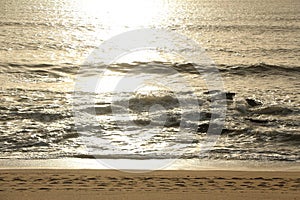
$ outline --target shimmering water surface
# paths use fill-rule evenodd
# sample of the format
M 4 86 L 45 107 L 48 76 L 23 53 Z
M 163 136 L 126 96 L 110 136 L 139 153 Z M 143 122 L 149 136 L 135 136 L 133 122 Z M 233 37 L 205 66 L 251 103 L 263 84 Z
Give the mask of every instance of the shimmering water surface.
M 46 0 L 14 0 L 10 1 L 0 0 L 0 113 L 0 158 L 41 159 L 72 157 L 88 158 L 95 154 L 99 157 L 108 158 L 166 159 L 179 157 L 187 159 L 202 157 L 215 160 L 254 160 L 299 162 L 300 131 L 299 125 L 300 82 L 300 2 L 296 0 L 286 1 L 276 0 L 272 1 L 206 0 L 173 1 L 159 0 L 96 1 Z M 162 28 L 182 34 L 198 42 L 200 46 L 206 50 L 208 56 L 214 61 L 222 76 L 227 100 L 226 122 L 219 138 L 209 154 L 199 155 L 199 148 L 204 148 L 202 142 L 205 137 L 211 117 L 210 105 L 212 96 L 222 91 L 209 92 L 202 78 L 191 70 L 192 64 L 173 57 L 165 57 L 158 53 L 144 52 L 132 56 L 108 67 L 106 79 L 100 86 L 104 92 L 95 95 L 95 105 L 75 105 L 82 110 L 83 116 L 91 114 L 89 110 L 96 111 L 97 124 L 83 124 L 79 127 L 75 126 L 73 111 L 73 93 L 76 76 L 81 66 L 90 53 L 104 41 L 117 34 L 139 28 Z M 133 76 L 147 76 L 151 73 L 159 75 L 161 79 L 167 79 L 164 69 L 169 68 L 176 69 L 179 74 L 183 74 L 194 88 L 199 108 L 189 108 L 199 113 L 201 119 L 189 122 L 198 127 L 196 131 L 188 134 L 179 130 L 181 111 L 178 99 L 191 98 L 183 89 L 176 96 L 169 87 L 155 86 L 155 81 L 135 92 L 115 91 L 109 87 L 121 77 L 130 73 L 133 68 L 148 69 L 134 72 Z M 115 118 L 111 97 L 118 97 L 118 101 L 130 99 L 128 108 L 118 108 L 126 114 L 130 113 L 130 118 Z M 160 105 L 166 108 L 164 112 L 156 111 L 148 112 L 152 105 Z M 159 124 L 158 129 L 153 126 L 147 126 L 151 122 Z M 162 114 L 166 116 L 164 124 L 160 124 Z M 147 140 L 141 140 L 140 134 L 147 135 Z M 178 77 L 174 76 L 170 78 L 176 82 Z M 77 128 L 86 130 L 79 134 Z M 129 119 L 137 126 L 130 126 Z

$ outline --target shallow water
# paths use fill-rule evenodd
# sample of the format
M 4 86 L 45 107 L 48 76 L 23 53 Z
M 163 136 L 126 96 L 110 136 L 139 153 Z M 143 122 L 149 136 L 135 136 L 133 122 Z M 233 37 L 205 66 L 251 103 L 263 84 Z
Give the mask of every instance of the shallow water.
M 300 131 L 299 104 L 300 74 L 299 57 L 300 3 L 296 1 L 211 1 L 128 1 L 128 3 L 114 2 L 105 5 L 98 1 L 7 1 L 1 0 L 0 28 L 0 99 L 0 158 L 42 159 L 69 157 L 89 158 L 95 155 L 100 158 L 133 158 L 140 159 L 153 158 L 157 159 L 182 158 L 207 158 L 215 160 L 253 160 L 298 162 L 299 158 Z M 73 93 L 76 76 L 90 52 L 105 40 L 117 34 L 138 28 L 150 28 L 164 28 L 188 36 L 200 44 L 215 63 L 221 74 L 227 98 L 226 122 L 222 132 L 216 143 L 209 153 L 198 154 L 203 144 L 211 117 L 211 100 L 214 94 L 223 93 L 218 91 L 209 93 L 202 78 L 191 69 L 192 64 L 172 59 L 161 61 L 159 56 L 148 58 L 145 54 L 134 57 L 129 61 L 109 66 L 108 70 L 110 82 L 106 82 L 100 87 L 105 91 L 95 96 L 95 105 L 75 105 L 85 117 L 94 114 L 98 124 L 75 124 L 73 110 L 74 97 Z M 175 69 L 186 77 L 194 88 L 199 107 L 191 107 L 186 112 L 199 113 L 199 118 L 188 122 L 198 129 L 187 133 L 179 130 L 182 113 L 178 100 L 192 98 L 186 91 L 177 89 L 175 94 L 170 87 L 158 87 L 153 85 L 134 92 L 109 90 L 109 85 L 120 77 L 130 74 L 133 68 L 148 69 L 133 73 L 135 77 L 146 77 L 150 74 L 156 74 L 158 79 L 164 79 L 170 83 L 179 80 L 177 74 L 169 77 L 164 73 L 164 69 Z M 120 112 L 117 117 L 112 111 L 116 105 L 111 102 L 112 97 L 118 100 Z M 157 104 L 165 108 L 164 112 L 155 110 L 149 114 L 148 109 Z M 129 99 L 129 108 L 125 109 L 120 106 L 125 99 Z M 161 124 L 161 119 L 166 119 L 165 123 Z M 153 121 L 152 127 L 147 126 Z

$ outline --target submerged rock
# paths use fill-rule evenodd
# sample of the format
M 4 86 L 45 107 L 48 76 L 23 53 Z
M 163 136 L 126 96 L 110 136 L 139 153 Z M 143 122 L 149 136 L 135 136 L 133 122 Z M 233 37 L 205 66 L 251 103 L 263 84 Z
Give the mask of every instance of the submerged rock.
M 261 102 L 254 99 L 247 98 L 245 99 L 248 105 L 252 107 L 259 106 L 263 104 Z
M 236 93 L 232 92 L 225 92 L 218 90 L 211 90 L 209 91 L 203 92 L 203 94 L 210 95 L 225 95 L 227 100 L 233 100 L 234 96 L 235 98 Z
M 229 100 L 233 100 L 233 98 L 234 98 L 236 94 L 232 92 L 226 92 L 226 99 Z
M 269 120 L 265 119 L 261 119 L 249 118 L 245 118 L 245 119 L 250 121 L 251 122 L 263 124 L 265 124 L 269 122 Z
M 198 127 L 197 132 L 206 133 L 208 131 L 209 125 L 210 124 L 205 124 L 207 123 L 198 125 Z
M 255 110 L 254 113 L 259 114 L 266 114 L 281 115 L 279 114 L 285 115 L 289 114 L 293 112 L 294 111 L 290 109 L 285 107 L 277 106 L 271 106 L 263 108 L 262 108 L 258 110 Z

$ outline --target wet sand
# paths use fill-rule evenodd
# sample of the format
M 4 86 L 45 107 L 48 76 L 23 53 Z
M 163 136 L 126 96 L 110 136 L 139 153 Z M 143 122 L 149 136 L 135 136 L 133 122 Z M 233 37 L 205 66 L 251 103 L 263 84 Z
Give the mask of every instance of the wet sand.
M 170 199 L 174 200 L 179 199 L 271 199 L 299 199 L 300 193 L 300 172 L 295 171 L 288 172 L 270 171 L 266 172 L 260 171 L 214 171 L 210 170 L 204 171 L 159 171 L 144 173 L 132 173 L 109 170 L 67 170 L 45 169 L 21 169 L 13 170 L 13 169 L 0 170 L 0 200 L 11 199 L 44 199 L 48 200 L 57 199 L 73 200 L 80 199 L 99 199 L 103 200 L 114 199 L 128 199 L 132 200 L 143 199 Z

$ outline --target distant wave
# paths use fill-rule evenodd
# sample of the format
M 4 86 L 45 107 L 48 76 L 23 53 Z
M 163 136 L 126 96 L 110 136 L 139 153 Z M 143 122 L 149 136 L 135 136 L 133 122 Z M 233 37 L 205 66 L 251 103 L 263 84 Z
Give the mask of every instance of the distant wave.
M 276 75 L 291 74 L 299 73 L 298 75 L 300 75 L 300 68 L 299 66 L 285 66 L 271 65 L 263 63 L 258 63 L 260 64 L 248 65 L 235 65 L 231 66 L 223 65 L 219 65 L 219 69 L 222 73 L 223 72 L 231 73 L 239 75 L 254 74 L 266 73 Z
M 175 29 L 175 30 L 179 29 L 183 27 L 188 30 L 208 30 L 217 31 L 215 30 L 224 31 L 228 31 L 232 32 L 232 30 L 246 31 L 253 30 L 259 30 L 268 31 L 275 32 L 273 31 L 279 32 L 283 30 L 295 31 L 299 31 L 299 27 L 294 25 L 284 26 L 274 25 L 270 26 L 264 25 L 252 25 L 244 24 L 224 25 L 219 24 L 215 25 L 206 25 L 190 24 L 186 24 L 183 26 L 179 26 L 181 27 L 175 26 L 170 26 L 167 28 L 171 29 Z M 285 21 L 293 21 L 296 19 L 292 18 L 286 18 L 281 20 Z
M 72 27 L 82 30 L 81 29 L 91 30 L 91 27 L 69 22 L 70 23 L 66 23 L 48 22 L 42 22 L 24 21 L 23 22 L 17 21 L 0 21 L 0 27 L 3 26 L 20 27 L 38 27 L 36 26 L 47 28 L 52 28 L 50 27 L 57 28 L 67 28 L 65 29 Z
M 41 79 L 43 81 L 60 82 L 59 78 L 63 78 L 68 76 L 71 75 L 76 75 L 77 72 L 79 68 L 77 65 L 69 64 L 71 63 L 53 64 L 48 63 L 30 64 L 8 63 L 0 63 L 0 73 L 14 74 L 18 74 L 22 75 L 22 77 L 30 79 L 33 78 Z M 53 80 L 48 79 L 53 77 Z
M 107 69 L 121 73 L 130 73 L 131 69 L 137 66 L 141 66 L 147 69 L 146 71 L 141 70 L 135 72 L 144 73 L 164 73 L 164 69 L 168 68 L 172 68 L 176 70 L 180 73 L 186 73 L 197 74 L 209 70 L 208 68 L 192 63 L 167 63 L 152 61 L 154 62 L 147 62 L 121 63 L 110 66 Z M 220 64 L 216 66 L 220 72 L 225 74 L 240 75 L 262 74 L 273 75 L 300 75 L 300 66 L 285 66 L 273 65 L 262 63 L 257 63 L 259 64 L 247 65 L 242 64 L 238 65 L 228 65 Z M 44 73 L 55 74 L 58 76 L 62 76 L 63 74 L 70 75 L 76 75 L 81 66 L 76 64 L 68 63 L 55 64 L 47 63 L 30 64 L 8 63 L 0 63 L 0 72 L 7 73 L 14 72 L 27 73 L 25 72 L 38 73 Z M 93 74 L 103 72 L 101 71 L 92 71 L 96 68 L 93 68 L 89 71 L 81 71 L 88 76 Z M 99 70 L 108 67 L 106 65 L 99 64 Z

